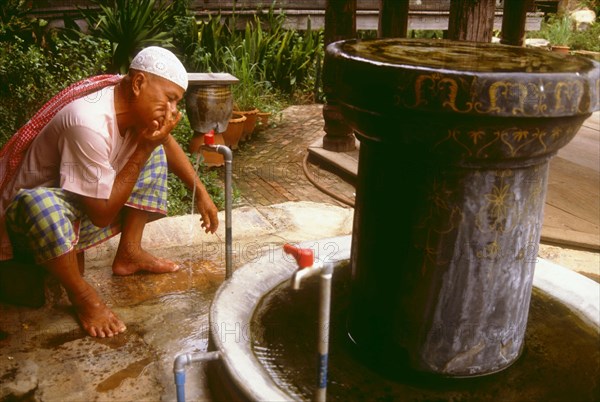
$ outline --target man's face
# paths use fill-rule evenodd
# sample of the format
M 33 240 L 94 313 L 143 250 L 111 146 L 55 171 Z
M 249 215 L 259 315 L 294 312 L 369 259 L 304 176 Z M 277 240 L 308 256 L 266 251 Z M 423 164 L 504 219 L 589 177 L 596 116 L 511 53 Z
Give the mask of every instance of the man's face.
M 184 92 L 183 88 L 172 82 L 161 77 L 148 73 L 140 73 L 144 75 L 144 80 L 141 85 L 136 110 L 141 125 L 145 127 L 151 127 L 154 120 L 161 127 L 164 121 L 168 109 L 170 109 L 173 116 L 177 115 L 177 104 L 182 99 Z

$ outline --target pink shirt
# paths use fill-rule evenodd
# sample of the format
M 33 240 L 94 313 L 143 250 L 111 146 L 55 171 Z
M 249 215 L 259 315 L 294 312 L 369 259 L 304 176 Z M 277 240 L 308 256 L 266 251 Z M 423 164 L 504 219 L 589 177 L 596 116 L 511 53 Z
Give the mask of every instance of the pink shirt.
M 8 239 L 4 222 L 4 212 L 18 191 L 23 188 L 48 187 L 59 187 L 74 193 L 95 198 L 109 199 L 115 177 L 128 160 L 135 148 L 135 144 L 130 135 L 122 136 L 118 129 L 114 104 L 114 86 L 110 86 L 74 101 L 60 110 L 32 142 L 9 188 L 0 198 L 0 242 L 2 246 L 0 260 L 7 259 Z

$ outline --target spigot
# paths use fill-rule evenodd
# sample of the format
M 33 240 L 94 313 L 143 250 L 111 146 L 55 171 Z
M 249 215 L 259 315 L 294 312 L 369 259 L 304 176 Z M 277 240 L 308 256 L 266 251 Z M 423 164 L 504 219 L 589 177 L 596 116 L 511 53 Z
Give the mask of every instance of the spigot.
M 221 153 L 218 148 L 223 147 L 218 144 L 215 144 L 215 133 L 214 129 L 211 129 L 210 131 L 203 135 L 203 143 L 201 146 L 201 148 L 207 151 L 208 151 L 216 152 Z
M 289 244 L 284 244 L 284 250 L 287 254 L 291 254 L 296 260 L 300 268 L 306 268 L 312 266 L 314 262 L 314 252 L 312 249 L 295 247 Z
M 298 268 L 291 277 L 291 285 L 294 290 L 299 290 L 300 288 L 301 281 L 305 278 L 319 274 L 323 267 L 322 263 L 318 260 L 315 264 L 314 257 L 314 252 L 312 249 L 295 247 L 289 244 L 284 244 L 284 251 L 288 254 L 292 255 L 296 260 L 298 264 Z
M 199 153 L 201 149 L 214 152 L 218 152 L 217 149 L 217 145 L 215 145 L 215 132 L 212 128 L 209 132 L 203 134 L 196 131 L 189 144 L 189 152 L 193 154 Z
M 204 145 L 214 145 L 215 143 L 214 134 L 214 130 L 210 130 L 209 132 L 204 135 Z

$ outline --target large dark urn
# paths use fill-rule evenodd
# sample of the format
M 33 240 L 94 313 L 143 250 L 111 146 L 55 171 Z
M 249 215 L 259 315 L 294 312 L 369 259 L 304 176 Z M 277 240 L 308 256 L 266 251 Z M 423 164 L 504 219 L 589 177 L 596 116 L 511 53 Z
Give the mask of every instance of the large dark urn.
M 233 104 L 233 99 L 230 86 L 239 82 L 237 78 L 227 73 L 188 73 L 189 88 L 186 93 L 185 97 L 187 114 L 190 124 L 196 135 L 202 135 L 213 129 L 216 133 L 221 133 L 226 130 L 232 114 Z
M 585 119 L 599 107 L 599 64 L 593 60 L 544 51 L 502 45 L 434 40 L 389 39 L 366 41 L 349 40 L 327 46 L 325 72 L 333 84 L 344 115 L 361 141 L 352 248 L 352 298 L 348 322 L 350 335 L 361 351 L 368 351 L 384 365 L 407 364 L 415 370 L 447 376 L 472 376 L 496 372 L 511 365 L 523 351 L 533 276 L 539 242 L 550 157 L 571 140 Z

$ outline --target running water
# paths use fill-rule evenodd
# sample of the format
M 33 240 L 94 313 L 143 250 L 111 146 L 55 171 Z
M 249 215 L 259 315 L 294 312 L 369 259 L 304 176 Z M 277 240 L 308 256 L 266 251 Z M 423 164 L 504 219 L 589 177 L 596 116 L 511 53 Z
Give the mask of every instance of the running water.
M 200 164 L 202 154 L 198 150 L 198 152 L 192 154 L 192 156 L 195 156 L 195 161 L 193 165 L 194 171 L 197 176 Z M 194 234 L 195 230 L 195 226 L 192 219 L 189 225 L 189 236 L 187 236 L 188 240 L 188 246 L 191 246 L 193 243 Z M 192 196 L 190 210 L 190 214 L 193 216 L 195 213 L 195 202 L 196 186 L 196 182 L 194 181 L 192 192 Z
M 195 198 L 196 188 L 196 183 L 194 180 L 193 188 L 191 204 L 191 215 L 194 215 Z M 198 175 L 198 171 L 200 163 L 201 152 L 198 151 L 196 154 L 196 160 L 194 165 L 194 169 L 196 176 Z
M 194 163 L 194 170 L 196 175 L 198 175 L 198 171 L 200 166 L 201 157 L 203 156 L 199 149 L 195 154 L 196 155 L 196 159 Z M 194 182 L 192 191 L 191 208 L 191 213 L 192 217 L 194 215 L 195 205 L 196 183 L 195 180 Z M 193 225 L 190 229 L 190 239 L 193 238 L 194 229 Z M 215 236 L 221 241 L 222 241 L 221 237 L 216 233 L 215 232 Z

